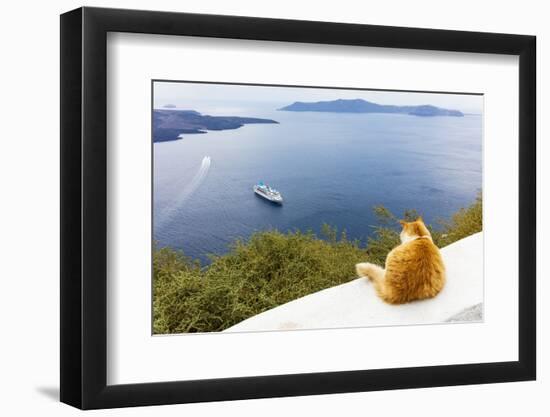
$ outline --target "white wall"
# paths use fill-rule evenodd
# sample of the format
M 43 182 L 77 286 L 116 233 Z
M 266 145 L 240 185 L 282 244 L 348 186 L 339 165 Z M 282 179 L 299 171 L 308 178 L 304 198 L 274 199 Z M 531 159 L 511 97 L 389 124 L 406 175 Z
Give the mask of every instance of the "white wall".
M 58 389 L 58 281 L 59 263 L 58 212 L 59 208 L 58 169 L 59 92 L 58 14 L 81 5 L 78 1 L 61 0 L 56 2 L 20 1 L 5 2 L 2 7 L 1 36 L 2 52 L 0 102 L 2 119 L 0 163 L 0 177 L 3 199 L 0 205 L 1 261 L 0 265 L 1 293 L 0 310 L 2 337 L 0 348 L 0 407 L 5 415 L 24 415 L 38 410 L 41 414 L 64 415 L 77 414 L 70 407 L 58 404 L 54 398 Z M 543 2 L 534 0 L 487 2 L 464 0 L 458 2 L 397 0 L 373 3 L 342 0 L 335 2 L 284 0 L 265 2 L 250 0 L 205 0 L 189 2 L 163 0 L 149 1 L 87 1 L 86 5 L 317 20 L 530 34 L 538 35 L 538 93 L 539 143 L 548 129 L 548 122 L 541 117 L 550 96 L 549 84 L 542 72 L 548 72 L 550 33 Z M 99 415 L 173 415 L 185 413 L 196 416 L 223 415 L 233 416 L 314 414 L 319 415 L 366 415 L 381 412 L 391 415 L 460 416 L 467 414 L 542 415 L 550 409 L 545 393 L 550 390 L 550 364 L 544 353 L 549 351 L 549 326 L 544 322 L 550 317 L 548 277 L 550 266 L 539 264 L 539 378 L 537 382 L 336 395 L 105 411 Z M 539 163 L 539 213 L 550 210 L 550 192 L 540 184 L 549 179 L 550 168 Z M 539 260 L 549 251 L 549 221 L 539 216 Z M 539 162 L 550 159 L 549 148 L 545 142 L 539 149 Z M 24 108 L 30 104 L 41 109 L 28 114 Z

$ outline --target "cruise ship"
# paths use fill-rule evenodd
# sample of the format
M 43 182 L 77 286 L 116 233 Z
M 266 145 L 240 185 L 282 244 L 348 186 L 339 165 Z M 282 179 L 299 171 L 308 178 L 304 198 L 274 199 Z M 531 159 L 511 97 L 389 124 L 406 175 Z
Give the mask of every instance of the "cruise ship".
M 262 182 L 257 183 L 259 184 L 254 185 L 253 190 L 257 195 L 267 200 L 276 204 L 283 204 L 283 199 L 280 193 L 276 190 L 270 187 Z

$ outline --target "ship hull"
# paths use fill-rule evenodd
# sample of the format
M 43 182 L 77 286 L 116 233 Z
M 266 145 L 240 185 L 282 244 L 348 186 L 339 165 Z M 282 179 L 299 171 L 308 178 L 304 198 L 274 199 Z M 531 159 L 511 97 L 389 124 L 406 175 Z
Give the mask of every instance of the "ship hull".
M 258 190 L 257 188 L 254 188 L 254 193 L 259 197 L 267 201 L 277 205 L 281 205 L 283 204 L 283 200 L 282 198 L 276 199 L 272 198 Z

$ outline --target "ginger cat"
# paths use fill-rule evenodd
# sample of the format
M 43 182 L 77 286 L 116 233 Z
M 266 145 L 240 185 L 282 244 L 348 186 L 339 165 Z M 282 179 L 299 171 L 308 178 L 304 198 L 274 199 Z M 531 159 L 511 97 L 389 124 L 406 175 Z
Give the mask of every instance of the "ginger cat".
M 439 293 L 445 284 L 445 267 L 440 253 L 422 219 L 418 218 L 415 222 L 399 221 L 403 227 L 400 237 L 402 243 L 391 251 L 386 257 L 386 270 L 372 263 L 360 263 L 356 265 L 357 274 L 362 277 L 368 277 L 373 283 L 377 292 L 381 299 L 390 304 L 400 304 L 433 297 Z

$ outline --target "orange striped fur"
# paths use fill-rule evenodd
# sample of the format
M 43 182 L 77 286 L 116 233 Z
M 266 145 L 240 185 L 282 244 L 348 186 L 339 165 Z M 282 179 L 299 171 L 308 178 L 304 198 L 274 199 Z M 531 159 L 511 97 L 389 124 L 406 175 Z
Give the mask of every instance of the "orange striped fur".
M 380 298 L 389 304 L 402 304 L 407 302 L 435 297 L 442 289 L 445 283 L 445 267 L 438 248 L 433 242 L 431 234 L 420 217 L 415 222 L 400 221 L 403 227 L 400 237 L 402 243 L 391 251 L 386 258 L 385 270 L 377 265 L 370 263 L 360 263 L 356 265 L 357 274 L 361 277 L 366 277 L 372 281 Z

